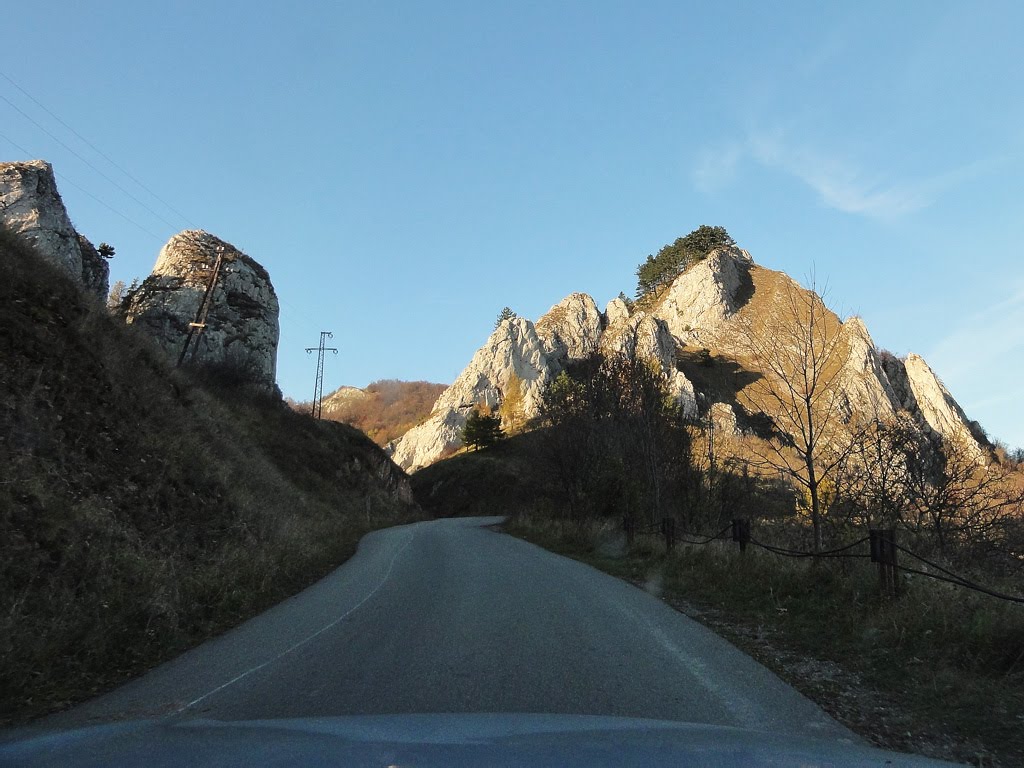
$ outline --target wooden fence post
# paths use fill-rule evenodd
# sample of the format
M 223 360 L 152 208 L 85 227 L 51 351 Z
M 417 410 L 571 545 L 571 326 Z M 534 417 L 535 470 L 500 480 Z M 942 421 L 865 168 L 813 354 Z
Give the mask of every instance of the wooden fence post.
M 662 519 L 662 532 L 665 538 L 666 550 L 668 552 L 672 552 L 675 544 L 675 519 L 670 517 L 666 517 Z
M 869 529 L 870 554 L 871 562 L 878 563 L 880 589 L 882 596 L 898 596 L 900 591 L 900 582 L 897 564 L 896 529 Z
M 740 548 L 741 553 L 745 553 L 747 545 L 750 540 L 750 522 L 746 519 L 732 519 L 732 540 L 738 543 Z

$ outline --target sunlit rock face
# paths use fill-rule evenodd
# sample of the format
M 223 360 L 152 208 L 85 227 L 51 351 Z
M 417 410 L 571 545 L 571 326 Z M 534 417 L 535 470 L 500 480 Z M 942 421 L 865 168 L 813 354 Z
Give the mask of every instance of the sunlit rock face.
M 435 461 L 447 452 L 462 446 L 461 435 L 468 415 L 479 403 L 494 409 L 501 405 L 513 377 L 518 377 L 524 418 L 529 419 L 539 416 L 542 393 L 547 384 L 568 365 L 603 350 L 637 350 L 640 355 L 657 359 L 669 373 L 671 387 L 687 410 L 695 411 L 694 390 L 687 378 L 676 370 L 673 361 L 674 343 L 664 324 L 649 316 L 618 317 L 612 327 L 605 327 L 606 318 L 589 295 L 574 293 L 554 306 L 535 323 L 521 317 L 503 321 L 474 356 L 467 367 L 435 403 L 431 417 L 388 446 L 393 460 L 405 470 L 414 471 Z
M 983 454 L 969 420 L 963 410 L 920 355 L 911 353 L 904 360 L 893 358 L 886 360 L 884 367 L 900 408 L 910 414 L 925 430 L 962 444 L 978 458 Z
M 665 321 L 643 311 L 637 311 L 632 315 L 615 312 L 607 314 L 611 319 L 600 340 L 600 351 L 606 355 L 624 354 L 633 355 L 646 360 L 656 361 L 667 378 L 669 389 L 687 416 L 694 417 L 698 411 L 694 386 L 676 366 L 676 353 L 678 342 L 670 332 Z
M 60 269 L 91 293 L 102 299 L 107 295 L 109 270 L 106 260 L 98 254 L 89 241 L 74 230 L 58 189 L 51 164 L 41 160 L 32 161 L 0 163 L 0 221 L 10 230 L 32 244 L 45 259 Z
M 581 360 L 597 351 L 603 328 L 603 317 L 592 297 L 582 293 L 573 293 L 554 306 L 536 322 L 536 333 L 543 341 L 548 357 L 553 361 Z
M 566 367 L 593 354 L 634 354 L 659 365 L 675 398 L 688 417 L 709 419 L 723 435 L 740 435 L 754 414 L 744 413 L 737 402 L 720 402 L 721 393 L 701 392 L 680 369 L 681 355 L 714 351 L 716 359 L 741 368 L 751 365 L 749 334 L 768 334 L 774 326 L 764 319 L 785 317 L 789 308 L 809 301 L 813 295 L 785 274 L 759 267 L 744 249 L 719 248 L 678 276 L 663 292 L 632 308 L 620 298 L 611 300 L 602 314 L 590 295 L 571 293 L 534 323 L 521 318 L 501 323 L 458 378 L 439 398 L 429 419 L 388 446 L 397 464 L 410 471 L 426 466 L 461 445 L 461 434 L 467 415 L 477 403 L 498 408 L 513 374 L 521 379 L 525 417 L 537 417 L 544 387 Z M 982 454 L 966 416 L 921 358 L 911 354 L 905 361 L 883 360 L 862 320 L 855 317 L 844 322 L 826 309 L 820 320 L 835 336 L 840 354 L 835 384 L 839 394 L 838 418 L 849 430 L 837 432 L 847 436 L 868 422 L 908 417 L 922 429 L 946 438 L 969 441 Z M 743 369 L 748 378 L 761 372 Z
M 389 448 L 393 460 L 403 469 L 414 470 L 430 464 L 447 451 L 462 445 L 461 434 L 469 414 L 478 403 L 495 409 L 501 403 L 513 376 L 520 380 L 524 413 L 528 416 L 536 415 L 539 406 L 541 393 L 553 374 L 561 370 L 531 321 L 519 317 L 501 322 L 453 384 L 440 395 L 428 419 L 392 443 Z
M 151 275 L 126 297 L 123 307 L 126 322 L 150 335 L 174 362 L 178 360 L 212 274 L 219 251 L 222 255 L 222 264 L 212 295 L 206 326 L 192 342 L 185 360 L 186 364 L 222 366 L 243 382 L 270 388 L 275 387 L 277 351 L 279 336 L 279 303 L 268 273 L 261 265 L 229 243 L 201 230 L 187 230 L 173 236 L 161 250 Z
M 747 251 L 738 248 L 730 247 L 713 250 L 708 256 L 678 276 L 653 309 L 653 314 L 665 321 L 671 334 L 685 344 L 708 347 L 715 346 L 720 331 L 749 298 L 751 280 L 749 273 L 754 262 Z
M 896 396 L 882 366 L 879 355 L 864 323 L 859 317 L 851 317 L 843 324 L 841 333 L 847 358 L 838 381 L 838 387 L 841 392 L 841 410 L 847 420 L 863 419 L 889 421 L 899 408 Z

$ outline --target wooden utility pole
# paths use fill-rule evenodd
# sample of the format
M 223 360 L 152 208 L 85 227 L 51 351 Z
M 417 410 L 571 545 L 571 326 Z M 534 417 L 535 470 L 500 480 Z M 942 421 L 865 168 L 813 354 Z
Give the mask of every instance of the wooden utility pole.
M 212 303 L 212 297 L 223 261 L 224 246 L 218 246 L 216 250 L 216 259 L 203 296 L 196 313 L 194 321 L 189 324 L 189 330 L 179 357 L 177 364 L 179 368 L 185 360 L 194 339 L 196 343 L 192 347 L 193 357 L 198 344 L 199 340 L 206 326 L 207 319 Z

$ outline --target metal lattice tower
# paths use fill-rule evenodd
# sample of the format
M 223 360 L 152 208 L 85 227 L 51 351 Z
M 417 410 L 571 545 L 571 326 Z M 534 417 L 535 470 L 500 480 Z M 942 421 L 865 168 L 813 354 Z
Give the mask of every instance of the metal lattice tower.
M 320 338 L 319 347 L 314 347 L 306 348 L 307 354 L 318 350 L 318 357 L 315 388 L 311 415 L 317 419 L 321 419 L 322 415 L 323 379 L 325 352 L 330 351 L 337 355 L 338 351 L 337 348 L 325 347 L 326 340 L 333 337 L 333 333 L 328 331 L 320 331 Z

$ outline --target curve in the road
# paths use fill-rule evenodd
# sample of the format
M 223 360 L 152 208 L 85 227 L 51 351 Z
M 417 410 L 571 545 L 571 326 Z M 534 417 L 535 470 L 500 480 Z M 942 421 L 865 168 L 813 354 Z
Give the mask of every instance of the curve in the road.
M 231 720 L 349 715 L 457 712 L 516 712 L 607 715 L 726 725 L 850 741 L 859 739 L 779 678 L 710 631 L 641 590 L 594 569 L 487 528 L 501 518 L 462 518 L 419 523 L 380 531 L 365 537 L 353 559 L 306 591 L 112 693 L 49 719 L 44 725 L 59 727 L 142 717 L 197 717 Z

